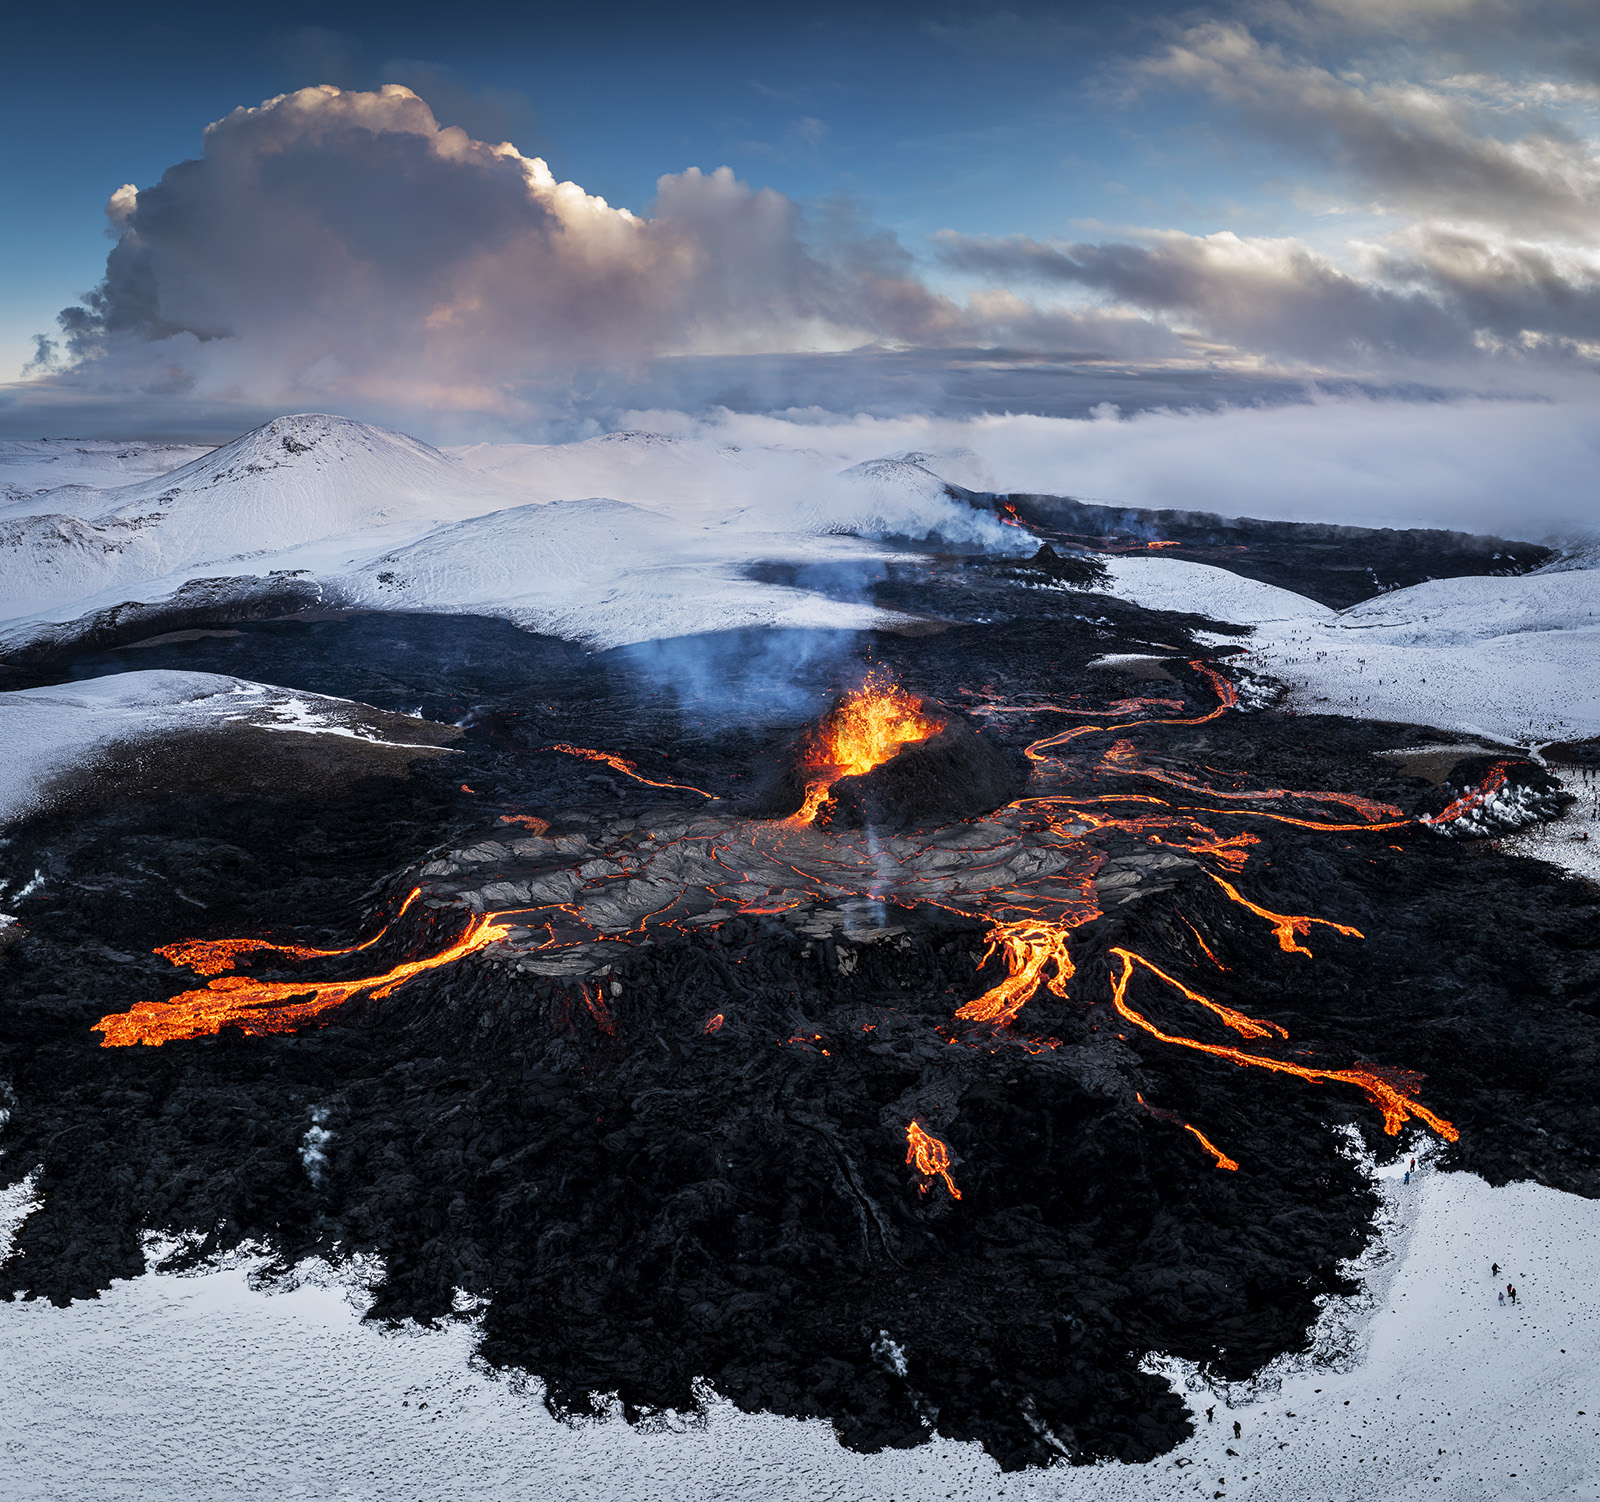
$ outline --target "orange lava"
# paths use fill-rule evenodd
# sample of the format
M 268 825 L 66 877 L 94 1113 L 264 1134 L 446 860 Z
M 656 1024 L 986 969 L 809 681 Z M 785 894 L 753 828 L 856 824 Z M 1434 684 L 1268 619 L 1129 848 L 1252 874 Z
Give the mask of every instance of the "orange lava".
M 921 1188 L 925 1194 L 934 1177 L 942 1178 L 953 1199 L 960 1200 L 962 1196 L 949 1171 L 949 1151 L 946 1143 L 926 1132 L 918 1122 L 914 1120 L 906 1126 L 908 1149 L 906 1159 L 907 1166 L 914 1166 L 925 1181 Z
M 496 923 L 497 913 L 474 917 L 462 935 L 442 951 L 418 960 L 407 961 L 382 974 L 341 981 L 317 982 L 301 981 L 275 982 L 255 981 L 237 975 L 213 979 L 206 988 L 182 993 L 167 1002 L 140 1002 L 127 1012 L 104 1015 L 91 1030 L 103 1032 L 103 1047 L 160 1044 L 215 1034 L 228 1025 L 255 1036 L 292 1030 L 306 1020 L 363 992 L 381 1000 L 417 974 L 446 966 L 507 936 L 513 924 Z
M 1433 826 L 1452 822 L 1473 811 L 1495 792 L 1506 785 L 1509 763 L 1501 762 L 1492 767 L 1482 783 L 1453 801 L 1437 816 L 1423 816 L 1418 822 Z
M 1308 916 L 1279 914 L 1259 906 L 1243 896 L 1232 884 L 1212 873 L 1207 873 L 1224 891 L 1230 899 L 1272 924 L 1280 947 L 1285 953 L 1298 953 L 1312 958 L 1312 951 L 1297 942 L 1296 935 L 1308 935 L 1312 925 L 1325 926 L 1345 936 L 1365 938 L 1359 929 L 1327 920 Z
M 421 894 L 421 888 L 413 888 L 394 917 L 372 938 L 358 945 L 340 949 L 326 949 L 277 943 L 262 938 L 188 939 L 152 951 L 166 958 L 176 966 L 189 968 L 204 976 L 212 976 L 234 969 L 238 955 L 264 951 L 281 954 L 297 960 L 343 956 L 360 952 L 375 945 Z
M 1188 1123 L 1183 1123 L 1184 1129 L 1196 1137 L 1204 1149 L 1214 1158 L 1218 1169 L 1230 1171 L 1238 1171 L 1239 1163 L 1218 1149 L 1199 1129 Z
M 835 782 L 844 777 L 864 774 L 894 757 L 904 745 L 927 740 L 944 728 L 943 723 L 923 712 L 922 702 L 874 669 L 859 688 L 845 697 L 822 721 L 805 758 L 809 776 L 804 804 L 790 822 L 799 826 L 812 823 Z
M 1215 1161 L 1217 1168 L 1229 1171 L 1238 1171 L 1239 1163 L 1220 1150 L 1197 1128 L 1185 1121 L 1175 1112 L 1150 1105 L 1141 1094 L 1136 1093 L 1136 1100 L 1151 1115 L 1178 1126 L 1194 1135 Z
M 692 791 L 705 798 L 712 799 L 714 795 L 700 788 L 674 782 L 653 780 L 640 773 L 634 765 L 619 755 L 588 748 L 579 747 L 564 743 L 554 743 L 543 749 L 556 751 L 609 766 L 634 780 L 649 786 L 677 790 Z
M 533 835 L 542 835 L 548 832 L 550 825 L 548 821 L 532 815 L 500 815 L 499 823 L 515 825 L 528 829 Z
M 1210 1044 L 1165 1032 L 1129 1006 L 1125 995 L 1137 964 L 1170 983 L 1170 978 L 1138 954 L 1114 945 L 1109 952 L 1120 961 L 1120 973 L 1112 978 L 1112 1003 L 1122 1017 L 1160 1041 L 1200 1051 L 1244 1067 L 1255 1067 L 1298 1076 L 1309 1081 L 1351 1084 L 1364 1091 L 1383 1114 L 1385 1133 L 1395 1136 L 1408 1119 L 1415 1117 L 1448 1141 L 1458 1141 L 1459 1134 L 1452 1124 L 1435 1115 L 1405 1092 L 1403 1087 L 1415 1082 L 1416 1077 L 1370 1065 L 1344 1070 L 1321 1070 L 1242 1051 L 1227 1045 Z
M 1075 972 L 1067 947 L 1068 930 L 1063 925 L 1035 918 L 997 924 L 991 929 L 989 944 L 979 964 L 986 962 L 998 949 L 1004 956 L 1009 974 L 986 993 L 961 1007 L 955 1014 L 959 1019 L 1009 1026 L 1038 989 L 1046 966 L 1053 963 L 1056 972 L 1045 984 L 1058 997 L 1066 998 L 1066 983 Z
M 582 988 L 582 992 L 587 1008 L 602 1031 L 611 1036 L 616 1034 L 616 1025 L 605 1000 L 603 983 L 597 983 L 592 997 L 587 987 Z

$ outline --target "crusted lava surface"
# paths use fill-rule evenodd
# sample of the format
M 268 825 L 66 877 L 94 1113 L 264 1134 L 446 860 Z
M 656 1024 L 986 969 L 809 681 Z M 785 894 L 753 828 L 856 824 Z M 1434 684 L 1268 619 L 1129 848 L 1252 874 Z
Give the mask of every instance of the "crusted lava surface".
M 1415 1119 L 1394 1136 L 1364 1089 L 1250 1066 L 1158 1035 L 1401 1082 L 1458 1134 L 1441 1161 L 1484 1174 L 1600 1194 L 1600 894 L 1543 866 L 1425 825 L 1498 772 L 1527 817 L 1559 801 L 1548 778 L 1518 758 L 1420 767 L 1375 753 L 1451 741 L 1426 730 L 1221 705 L 1227 660 L 1194 645 L 1200 623 L 1069 590 L 1032 590 L 996 565 L 905 562 L 875 581 L 879 600 L 955 623 L 935 636 L 726 638 L 596 655 L 480 620 L 381 617 L 264 624 L 140 652 L 138 665 L 226 671 L 465 724 L 464 751 L 315 797 L 186 786 L 109 806 L 68 807 L 11 830 L 6 875 L 42 874 L 4 956 L 5 1178 L 35 1171 L 38 1197 L 0 1286 L 64 1302 L 143 1270 L 142 1231 L 179 1236 L 178 1264 L 258 1242 L 286 1268 L 305 1255 L 381 1257 L 372 1318 L 453 1319 L 461 1292 L 482 1297 L 482 1355 L 540 1378 L 556 1411 L 580 1413 L 615 1393 L 630 1416 L 697 1406 L 703 1383 L 748 1409 L 828 1418 L 849 1447 L 916 1446 L 933 1433 L 981 1442 L 1006 1467 L 1158 1456 L 1187 1432 L 1186 1409 L 1141 1358 L 1168 1351 L 1234 1380 L 1295 1349 L 1368 1235 L 1374 1200 L 1350 1142 L 1392 1155 L 1435 1135 Z M 822 710 L 867 652 L 911 691 L 971 716 L 1008 767 L 1066 727 L 1096 727 L 1040 756 L 1020 804 L 959 820 L 904 807 L 900 827 L 757 833 L 738 811 L 774 747 Z M 505 938 L 376 996 L 370 987 L 284 1031 L 221 1031 L 153 1046 L 102 1047 L 96 1021 L 206 985 L 152 951 L 184 940 L 249 936 L 356 954 L 299 960 L 267 949 L 239 959 L 238 976 L 303 983 L 387 973 L 509 909 Z M 956 1017 L 1009 975 L 992 926 L 1034 893 L 1071 889 L 1070 979 L 1038 986 L 1007 1023 Z M 1286 1032 L 1250 1042 L 1142 967 L 1113 1004 L 1131 951 L 1210 1001 Z M 1156 684 L 1085 667 L 1104 653 L 1161 654 L 1171 677 Z M 1194 807 L 1230 846 L 1140 821 Z M 912 1122 L 944 1147 L 944 1171 L 907 1154 Z M 1049 774 L 1089 815 L 1030 802 Z M 84 676 L 128 664 L 105 651 L 57 666 Z M 1403 817 L 1377 820 L 1315 794 L 1393 805 Z M 751 708 L 781 652 L 784 695 Z M 1284 914 L 1322 919 L 1279 937 Z

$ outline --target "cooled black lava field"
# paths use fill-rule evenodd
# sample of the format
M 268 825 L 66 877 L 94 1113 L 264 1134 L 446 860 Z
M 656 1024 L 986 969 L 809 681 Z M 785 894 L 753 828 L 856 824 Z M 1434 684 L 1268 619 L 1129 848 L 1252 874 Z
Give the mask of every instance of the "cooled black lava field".
M 540 1378 L 556 1411 L 582 1413 L 616 1393 L 631 1417 L 696 1407 L 701 1381 L 746 1409 L 829 1418 L 848 1447 L 916 1446 L 932 1433 L 980 1441 L 1006 1468 L 1158 1455 L 1188 1432 L 1187 1409 L 1140 1361 L 1169 1352 L 1235 1380 L 1305 1343 L 1322 1295 L 1345 1290 L 1338 1266 L 1364 1246 L 1375 1203 L 1346 1127 L 1385 1159 L 1441 1135 L 1416 1115 L 1391 1136 L 1371 1089 L 1258 1061 L 1384 1082 L 1454 1130 L 1444 1163 L 1600 1196 L 1600 908 L 1592 889 L 1443 825 L 1421 824 L 1497 773 L 1553 809 L 1555 784 L 1530 761 L 1467 756 L 1432 782 L 1373 752 L 1452 740 L 1419 728 L 1290 714 L 1195 636 L 1208 622 L 1146 611 L 1016 564 L 908 558 L 869 583 L 874 599 L 950 625 L 918 635 L 747 634 L 597 654 L 478 618 L 376 615 L 229 624 L 230 633 L 29 665 L 37 683 L 157 666 L 237 674 L 464 726 L 459 752 L 416 762 L 407 776 L 320 780 L 315 761 L 234 791 L 220 742 L 166 743 L 104 768 L 0 849 L 7 877 L 42 876 L 0 961 L 8 1001 L 0 1071 L 11 1094 L 4 1177 L 37 1170 L 40 1199 L 0 1277 L 6 1292 L 76 1300 L 144 1269 L 141 1232 L 179 1236 L 182 1262 L 257 1243 L 281 1263 L 375 1252 L 387 1270 L 371 1318 L 439 1320 L 479 1298 L 484 1358 Z M 772 799 L 806 727 L 872 668 L 979 740 L 1025 801 L 921 822 L 909 793 L 779 843 Z M 297 960 L 266 948 L 240 960 L 238 975 L 311 989 L 437 955 L 487 914 L 514 910 L 507 937 L 376 995 L 372 986 L 284 1031 L 103 1047 L 97 1021 L 207 984 L 152 951 L 184 940 L 243 937 L 355 953 Z M 1066 928 L 1073 975 L 1049 968 L 1009 1017 L 956 1017 L 1009 976 L 990 929 L 1050 880 L 1078 895 Z M 603 924 L 598 891 L 656 881 L 647 916 Z M 912 1123 L 948 1149 L 945 1169 L 907 1155 Z M 1074 727 L 1093 727 L 1030 761 L 1025 749 Z M 1352 541 L 1339 558 L 1343 590 L 1363 566 Z

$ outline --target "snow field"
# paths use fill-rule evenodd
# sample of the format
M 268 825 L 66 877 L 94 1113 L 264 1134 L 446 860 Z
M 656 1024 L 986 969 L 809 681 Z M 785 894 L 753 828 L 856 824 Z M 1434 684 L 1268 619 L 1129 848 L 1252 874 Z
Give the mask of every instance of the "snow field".
M 763 625 L 856 629 L 904 622 L 840 591 L 837 565 L 852 564 L 863 577 L 882 552 L 861 538 L 931 537 L 991 551 L 1014 551 L 1026 541 L 985 513 L 950 497 L 928 454 L 891 456 L 839 469 L 839 456 L 793 449 L 743 450 L 649 433 L 619 433 L 564 446 L 478 445 L 453 456 L 399 433 L 332 416 L 304 414 L 281 418 L 169 472 L 130 482 L 116 455 L 84 454 L 75 474 L 89 479 L 35 493 L 7 477 L 8 458 L 28 477 L 40 468 L 31 454 L 1 450 L 0 535 L 0 635 L 18 643 L 127 600 L 156 603 L 195 579 L 300 572 L 334 604 L 364 604 L 391 610 L 471 610 L 602 647 L 689 634 Z M 835 583 L 827 592 L 747 578 L 756 561 L 831 566 Z
M 243 722 L 267 729 L 377 739 L 361 721 L 368 708 L 346 700 L 295 691 L 223 675 L 162 670 L 144 670 L 34 689 L 0 692 L 0 742 L 7 750 L 0 762 L 0 829 L 40 808 L 53 780 L 65 772 L 91 765 L 111 747 L 178 732 Z
M 1287 684 L 1290 708 L 1437 727 L 1526 748 L 1600 735 L 1600 569 L 1506 577 L 1481 576 L 1424 582 L 1337 612 L 1301 596 L 1206 565 L 1170 559 L 1112 559 L 1112 592 L 1147 607 L 1200 613 L 1216 620 L 1255 627 L 1240 664 Z
M 1254 1391 L 1212 1392 L 1176 1363 L 1167 1364 L 1197 1420 L 1195 1438 L 1155 1462 L 1002 1475 L 978 1446 L 939 1442 L 865 1457 L 840 1449 L 826 1424 L 747 1415 L 713 1400 L 706 1420 L 633 1430 L 618 1418 L 568 1428 L 549 1418 L 535 1386 L 494 1377 L 471 1362 L 471 1325 L 387 1332 L 361 1323 L 347 1291 L 326 1275 L 270 1295 L 251 1290 L 247 1264 L 181 1277 L 152 1273 L 64 1310 L 26 1301 L 0 1305 L 0 1490 L 18 1502 L 207 1502 L 214 1498 L 527 1499 L 531 1502 L 1075 1502 L 1168 1502 L 1217 1495 L 1267 1502 L 1597 1498 L 1600 1483 L 1600 1204 L 1527 1183 L 1493 1189 L 1472 1175 L 1423 1171 L 1405 1186 L 1398 1166 L 1381 1171 L 1388 1229 L 1367 1273 L 1367 1295 L 1325 1311 L 1322 1343 L 1353 1348 L 1330 1367 L 1286 1358 Z M 1498 1306 L 1495 1287 L 1515 1282 L 1519 1305 Z M 915 1331 L 893 1332 L 914 1350 Z

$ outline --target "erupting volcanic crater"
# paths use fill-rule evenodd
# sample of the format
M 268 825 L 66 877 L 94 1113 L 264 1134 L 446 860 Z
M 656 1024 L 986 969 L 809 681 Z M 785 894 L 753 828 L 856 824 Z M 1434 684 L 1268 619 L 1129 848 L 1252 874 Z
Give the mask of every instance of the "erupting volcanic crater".
M 890 574 L 889 603 L 928 614 L 959 589 L 975 619 L 937 636 L 877 636 L 870 661 L 820 659 L 811 719 L 752 729 L 696 715 L 629 664 L 463 620 L 251 626 L 252 650 L 347 696 L 434 701 L 468 728 L 463 750 L 325 800 L 195 794 L 58 811 L 23 826 L 14 849 L 63 897 L 25 909 L 27 940 L 11 947 L 15 1161 L 37 1162 L 40 1206 L 21 1229 L 4 1286 L 67 1300 L 142 1269 L 141 1232 L 166 1231 L 189 1265 L 251 1241 L 282 1261 L 373 1253 L 383 1265 L 373 1318 L 452 1319 L 466 1293 L 481 1302 L 482 1356 L 534 1375 L 557 1413 L 691 1411 L 710 1388 L 750 1410 L 830 1418 L 843 1443 L 868 1451 L 942 1436 L 980 1441 L 1005 1467 L 1156 1457 L 1188 1432 L 1187 1409 L 1144 1358 L 1168 1352 L 1232 1382 L 1295 1349 L 1369 1234 L 1374 1193 L 1345 1146 L 1351 1131 L 1384 1156 L 1433 1141 L 1452 1163 L 1594 1191 L 1594 897 L 1531 863 L 1484 856 L 1477 833 L 1560 804 L 1547 772 L 1515 754 L 1438 762 L 1432 731 L 1293 715 L 1243 698 L 1228 656 L 1198 639 L 1204 623 L 1101 598 L 1079 611 L 1004 570 L 922 562 Z M 446 661 L 450 673 L 400 682 L 403 664 Z
M 992 813 L 1021 794 L 1027 778 L 1027 760 L 1007 752 L 960 711 L 918 699 L 879 670 L 869 673 L 860 687 L 838 697 L 825 715 L 807 726 L 783 749 L 777 771 L 746 811 L 754 817 L 779 817 L 819 827 L 895 829 Z

